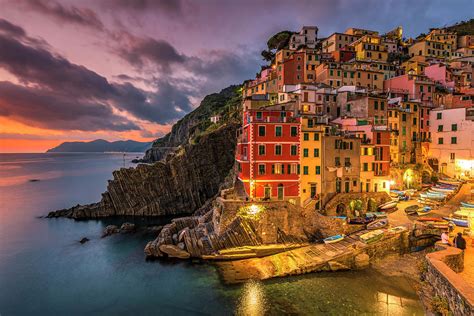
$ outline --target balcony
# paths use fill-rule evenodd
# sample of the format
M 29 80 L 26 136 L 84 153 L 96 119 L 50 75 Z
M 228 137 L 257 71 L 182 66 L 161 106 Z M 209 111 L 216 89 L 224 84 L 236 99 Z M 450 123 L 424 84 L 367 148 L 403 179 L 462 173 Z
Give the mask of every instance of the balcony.
M 261 118 L 251 117 L 248 119 L 248 123 L 296 123 L 299 121 L 298 118 L 292 117 L 269 117 Z
M 374 171 L 374 176 L 382 177 L 389 176 L 389 172 L 387 171 Z

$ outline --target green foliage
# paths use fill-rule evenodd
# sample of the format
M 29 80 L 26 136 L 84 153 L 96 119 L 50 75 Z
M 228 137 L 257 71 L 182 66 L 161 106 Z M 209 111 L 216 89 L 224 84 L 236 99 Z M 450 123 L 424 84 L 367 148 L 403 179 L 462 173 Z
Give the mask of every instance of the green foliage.
M 287 30 L 274 34 L 267 42 L 268 51 L 269 50 L 279 50 L 288 46 L 289 41 L 291 36 L 293 32 Z
M 349 209 L 352 211 L 361 211 L 363 208 L 363 202 L 359 199 L 355 200 L 352 200 L 349 204 Z
M 461 21 L 451 26 L 447 27 L 448 30 L 452 32 L 456 32 L 458 36 L 467 35 L 474 35 L 474 19 L 470 19 L 469 21 Z
M 444 316 L 452 315 L 452 314 L 449 310 L 449 306 L 447 301 L 446 298 L 438 297 L 440 296 L 436 295 L 431 302 L 431 307 L 433 312 L 438 313 Z
M 273 35 L 267 42 L 267 50 L 263 50 L 261 53 L 263 60 L 270 62 L 274 59 L 276 51 L 284 48 L 287 47 L 291 36 L 294 33 L 289 31 L 285 30 L 287 31 L 282 31 Z

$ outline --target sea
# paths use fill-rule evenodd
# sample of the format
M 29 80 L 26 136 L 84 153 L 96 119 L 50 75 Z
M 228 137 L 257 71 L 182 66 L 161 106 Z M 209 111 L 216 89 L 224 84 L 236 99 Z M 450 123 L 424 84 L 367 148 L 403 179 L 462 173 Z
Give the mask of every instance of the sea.
M 388 277 L 370 269 L 360 272 L 317 273 L 262 281 L 252 281 L 237 285 L 226 285 L 220 279 L 215 266 L 198 261 L 160 260 L 146 261 L 143 250 L 145 245 L 155 237 L 144 229 L 134 234 L 125 235 L 121 234 L 100 238 L 104 228 L 110 224 L 121 224 L 125 219 L 84 220 L 79 221 L 63 218 L 48 219 L 43 217 L 50 211 L 69 207 L 74 205 L 99 201 L 114 170 L 124 167 L 134 167 L 131 161 L 137 154 L 76 153 L 72 154 L 46 153 L 42 154 L 0 154 L 0 315 L 233 315 L 279 315 L 283 314 L 306 315 L 424 315 L 424 311 L 416 293 L 409 281 L 403 277 Z M 126 219 L 143 228 L 152 225 L 164 225 L 170 218 L 156 219 Z M 91 239 L 86 244 L 78 243 L 84 237 Z

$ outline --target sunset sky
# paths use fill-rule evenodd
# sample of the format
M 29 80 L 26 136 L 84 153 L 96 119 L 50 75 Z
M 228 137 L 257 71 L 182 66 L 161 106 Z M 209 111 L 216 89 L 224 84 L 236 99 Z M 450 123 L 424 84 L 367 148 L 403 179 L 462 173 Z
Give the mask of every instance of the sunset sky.
M 271 34 L 285 29 L 297 31 L 303 25 L 318 25 L 320 38 L 351 26 L 386 31 L 402 24 L 406 37 L 415 36 L 431 27 L 439 27 L 471 18 L 474 11 L 474 1 L 378 1 L 255 1 L 115 0 L 0 0 L 0 152 L 42 152 L 64 141 L 103 139 L 111 140 L 128 139 L 150 141 L 166 133 L 174 122 L 198 105 L 203 96 L 254 76 L 262 62 L 259 54 Z

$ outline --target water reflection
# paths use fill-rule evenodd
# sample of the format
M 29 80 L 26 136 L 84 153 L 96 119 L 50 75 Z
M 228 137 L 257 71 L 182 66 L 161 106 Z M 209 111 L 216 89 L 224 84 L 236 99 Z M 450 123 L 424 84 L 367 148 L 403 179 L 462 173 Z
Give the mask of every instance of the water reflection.
M 255 281 L 248 281 L 243 287 L 236 310 L 237 315 L 253 316 L 260 315 L 264 315 L 267 309 L 266 303 L 267 301 L 264 288 L 261 282 Z

